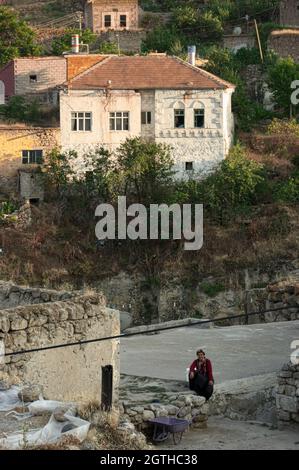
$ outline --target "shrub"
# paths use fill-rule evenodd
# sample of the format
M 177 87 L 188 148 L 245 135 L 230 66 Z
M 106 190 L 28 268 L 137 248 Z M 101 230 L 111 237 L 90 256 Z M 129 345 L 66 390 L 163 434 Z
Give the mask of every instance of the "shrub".
M 12 96 L 7 104 L 3 105 L 0 105 L 0 114 L 3 119 L 9 121 L 23 122 L 32 123 L 38 123 L 42 118 L 42 114 L 40 110 L 40 106 L 37 100 L 30 101 L 21 96 Z
M 219 283 L 212 283 L 204 282 L 200 284 L 200 290 L 202 290 L 207 296 L 211 297 L 215 297 L 220 293 L 226 290 L 223 284 Z

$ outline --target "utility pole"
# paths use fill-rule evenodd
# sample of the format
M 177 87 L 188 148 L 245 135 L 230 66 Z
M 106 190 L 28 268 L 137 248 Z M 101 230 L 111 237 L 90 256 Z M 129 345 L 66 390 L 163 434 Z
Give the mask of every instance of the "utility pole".
M 254 21 L 256 32 L 258 42 L 260 53 L 260 55 L 262 63 L 264 63 L 264 58 L 262 48 L 260 37 L 259 31 L 256 19 L 254 19 Z

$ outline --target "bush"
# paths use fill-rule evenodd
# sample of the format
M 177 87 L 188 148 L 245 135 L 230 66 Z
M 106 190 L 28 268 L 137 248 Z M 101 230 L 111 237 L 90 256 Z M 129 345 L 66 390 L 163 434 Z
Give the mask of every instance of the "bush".
M 276 189 L 275 192 L 275 198 L 278 202 L 291 203 L 299 203 L 299 173 L 297 173 L 286 181 L 279 184 Z
M 157 51 L 158 52 L 171 52 L 173 45 L 179 41 L 181 44 L 185 45 L 185 40 L 181 34 L 177 32 L 177 31 L 174 27 L 159 26 L 148 33 L 144 42 L 143 43 L 142 48 L 143 52 Z
M 231 149 L 231 151 L 227 159 L 222 162 L 218 170 L 203 181 L 202 188 L 205 206 L 212 218 L 221 223 L 227 223 L 234 215 L 247 211 L 249 207 L 255 203 L 255 192 L 258 184 L 263 180 L 262 171 L 262 166 L 248 158 L 244 149 L 239 143 Z
M 223 284 L 219 283 L 213 283 L 204 282 L 200 284 L 200 290 L 204 292 L 207 296 L 212 297 L 212 298 L 217 296 L 220 293 L 226 290 Z
M 40 106 L 37 100 L 29 101 L 23 97 L 19 96 L 14 96 L 10 98 L 8 103 L 4 105 L 0 105 L 0 115 L 4 120 L 11 121 L 31 123 L 37 123 L 41 121 L 42 115 L 40 110 Z
M 289 116 L 291 105 L 291 92 L 292 94 L 291 86 L 292 82 L 298 79 L 299 73 L 299 64 L 296 64 L 294 60 L 290 57 L 288 58 L 278 58 L 277 62 L 270 64 L 267 71 L 268 75 L 268 84 L 271 91 L 273 92 L 274 98 L 279 109 L 287 116 Z M 299 110 L 299 106 L 293 106 L 294 110 L 298 112 Z
M 72 35 L 76 34 L 80 34 L 80 42 L 87 44 L 91 44 L 95 42 L 97 36 L 89 29 L 81 30 L 75 28 L 71 28 L 66 31 L 63 35 L 53 40 L 51 46 L 52 49 L 51 54 L 59 56 L 63 53 L 71 50 L 71 43 Z
M 268 125 L 267 129 L 267 133 L 271 135 L 278 135 L 283 136 L 287 138 L 295 136 L 299 138 L 299 125 L 295 119 L 287 120 L 280 120 L 276 118 Z

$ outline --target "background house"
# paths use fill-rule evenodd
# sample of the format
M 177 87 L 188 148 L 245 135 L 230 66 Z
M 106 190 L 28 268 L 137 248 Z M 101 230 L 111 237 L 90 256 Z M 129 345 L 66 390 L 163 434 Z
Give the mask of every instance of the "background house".
M 288 26 L 299 27 L 299 0 L 281 0 L 280 5 L 280 24 L 286 26 Z
M 139 11 L 138 0 L 115 0 L 111 1 L 105 0 L 86 0 L 84 8 L 85 26 L 97 33 L 111 29 L 116 30 L 120 30 L 125 29 L 130 30 L 134 30 L 138 29 L 139 23 Z
M 113 150 L 128 138 L 139 136 L 170 145 L 175 161 L 175 170 L 180 178 L 193 171 L 209 171 L 225 158 L 231 145 L 233 134 L 233 118 L 231 108 L 231 98 L 234 91 L 234 86 L 182 60 L 162 54 L 153 54 L 143 57 L 110 56 L 68 82 L 60 97 L 61 144 L 64 151 L 74 149 L 83 154 L 101 145 Z
M 57 87 L 67 81 L 96 63 L 104 59 L 103 55 L 96 54 L 77 54 L 73 55 L 38 57 L 26 57 L 13 59 L 0 70 L 0 104 L 5 102 L 11 97 L 16 95 L 32 97 L 46 103 L 56 105 L 58 101 L 58 92 Z

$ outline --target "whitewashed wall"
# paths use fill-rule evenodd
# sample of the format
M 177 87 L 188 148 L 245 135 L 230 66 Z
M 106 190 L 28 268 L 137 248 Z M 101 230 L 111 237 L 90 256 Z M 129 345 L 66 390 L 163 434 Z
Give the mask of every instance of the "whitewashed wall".
M 179 178 L 186 177 L 189 173 L 185 171 L 185 162 L 193 162 L 194 172 L 205 173 L 215 168 L 226 156 L 232 143 L 233 133 L 233 117 L 231 111 L 231 100 L 232 90 L 185 91 L 181 90 L 152 90 L 139 93 L 134 91 L 116 91 L 110 92 L 106 95 L 101 91 L 75 91 L 61 92 L 60 104 L 61 114 L 61 139 L 63 151 L 75 149 L 81 154 L 102 145 L 114 150 L 129 137 L 140 136 L 153 139 L 157 142 L 168 144 L 172 147 L 175 164 L 175 169 Z M 92 132 L 71 131 L 71 111 L 92 112 Z M 114 111 L 130 111 L 130 131 L 109 131 L 109 113 Z M 174 111 L 176 107 L 185 109 L 185 129 L 174 128 Z M 205 108 L 205 128 L 194 128 L 194 109 Z M 141 125 L 141 111 L 150 111 L 152 115 L 152 121 L 150 125 Z

